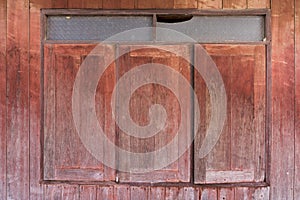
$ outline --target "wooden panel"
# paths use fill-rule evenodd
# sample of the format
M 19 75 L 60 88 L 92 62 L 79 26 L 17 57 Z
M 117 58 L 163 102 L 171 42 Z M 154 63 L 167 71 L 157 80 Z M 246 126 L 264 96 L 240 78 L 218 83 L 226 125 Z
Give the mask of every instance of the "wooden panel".
M 140 186 L 142 187 L 140 187 L 132 186 L 130 191 L 130 199 L 133 200 L 149 199 L 149 187 Z
M 97 188 L 97 200 L 108 199 L 114 199 L 114 187 L 112 186 L 101 186 Z
M 198 200 L 199 198 L 199 190 L 197 188 L 191 187 L 181 187 L 179 190 L 178 200 L 179 199 L 183 199 L 194 200 Z
M 128 86 L 128 92 L 134 92 L 130 99 L 130 113 L 134 122 L 141 126 L 148 125 L 150 118 L 148 115 L 150 106 L 156 104 L 162 105 L 166 110 L 167 117 L 164 129 L 159 129 L 157 135 L 147 138 L 140 138 L 131 136 L 118 129 L 119 138 L 118 143 L 121 148 L 131 152 L 137 152 L 142 153 L 149 152 L 153 152 L 163 147 L 170 142 L 177 133 L 180 123 L 179 119 L 181 114 L 178 100 L 174 93 L 175 92 L 179 93 L 179 98 L 184 95 L 176 75 L 171 75 L 165 74 L 165 77 L 174 77 L 175 82 L 173 87 L 173 91 L 169 90 L 163 86 L 156 84 L 146 84 L 134 91 Z M 155 48 L 151 48 L 144 46 L 125 46 L 120 46 L 120 55 L 122 55 L 119 61 L 118 71 L 119 75 L 118 79 L 134 68 L 146 64 L 160 63 L 177 71 L 188 81 L 190 81 L 190 67 L 188 63 L 174 54 L 166 51 Z M 182 157 L 164 169 L 146 173 L 126 173 L 120 172 L 118 176 L 121 182 L 180 182 L 189 182 L 190 172 L 189 149 Z M 178 143 L 179 146 L 188 142 L 190 135 L 190 104 L 188 104 L 184 113 L 187 123 L 182 123 L 183 130 L 186 132 L 187 137 Z M 125 158 L 124 156 L 119 156 L 119 166 L 132 170 L 137 163 L 134 157 Z M 176 50 L 176 51 L 188 56 L 190 55 L 190 48 L 187 46 L 177 46 L 165 46 L 162 48 Z M 151 170 L 155 165 L 154 160 L 145 159 L 140 163 L 146 169 Z M 128 130 L 132 133 L 138 133 L 136 128 L 132 126 Z M 148 79 L 151 79 L 151 73 L 155 73 L 150 67 L 148 74 Z M 123 99 L 120 99 L 119 106 L 124 105 Z M 166 156 L 160 156 L 161 159 L 167 159 Z M 136 76 L 133 80 L 140 81 Z M 136 51 L 135 48 L 141 48 Z M 119 116 L 123 114 L 116 114 Z
M 294 7 L 295 9 L 294 1 L 290 0 L 281 1 L 279 0 L 273 0 L 271 5 L 272 9 L 272 90 L 272 114 L 271 123 L 272 129 L 271 154 L 273 159 L 271 159 L 270 181 L 271 189 L 271 199 L 293 199 L 293 180 L 295 176 L 294 172 L 295 168 L 294 147 L 295 138 L 294 119 L 294 110 L 295 106 L 294 93 L 295 93 L 294 80 L 295 61 L 294 52 L 295 48 L 294 43 Z
M 295 96 L 295 100 L 296 105 L 295 114 L 295 145 L 295 171 L 294 180 L 295 178 L 294 184 L 295 182 L 294 189 L 294 199 L 297 199 L 300 195 L 300 168 L 296 166 L 300 166 L 300 2 L 296 0 L 295 3 L 295 65 L 296 63 L 295 70 L 296 68 L 295 75 L 295 82 L 296 80 L 295 88 L 296 93 Z
M 174 8 L 180 8 L 184 9 L 185 7 L 185 9 L 190 8 L 197 8 L 197 0 L 174 0 Z
M 223 8 L 226 9 L 243 9 L 247 8 L 247 0 L 223 0 Z
M 133 9 L 135 5 L 135 0 L 102 0 L 103 2 L 103 8 L 106 9 Z
M 130 200 L 130 187 L 128 186 L 120 185 L 116 185 L 114 189 L 115 199 L 118 200 Z
M 29 19 L 29 1 L 25 0 L 7 1 L 7 16 L 8 21 L 7 26 L 7 66 L 9 66 L 7 69 L 7 90 L 7 148 L 10 151 L 7 151 L 7 177 L 7 199 L 29 199 L 29 103 L 28 99 L 29 87 L 29 36 L 29 31 L 28 27 Z
M 222 0 L 199 0 L 198 3 L 198 9 L 222 9 Z
M 0 0 L 0 164 L 0 180 L 2 180 L 0 184 L 0 199 L 6 199 L 6 189 L 7 191 L 6 184 L 6 139 L 6 27 L 7 21 L 6 0 L 2 0 L 1 2 Z
M 219 188 L 218 195 L 218 199 L 223 200 L 230 200 L 235 199 L 234 193 L 234 189 L 230 188 L 221 188 L 220 190 Z
M 164 200 L 165 198 L 165 187 L 150 187 L 150 198 L 148 199 L 153 200 Z
M 69 200 L 79 200 L 79 186 L 77 185 L 64 185 L 62 188 L 62 195 L 61 199 L 67 200 L 71 199 Z
M 62 199 L 62 186 L 60 185 L 44 185 L 43 188 L 44 200 L 55 200 Z
M 97 187 L 94 185 L 84 185 L 80 186 L 80 199 L 83 200 L 96 200 L 97 196 Z
M 216 200 L 218 199 L 217 194 L 218 194 L 217 189 L 213 188 L 204 188 L 201 192 L 201 198 L 199 199 L 204 200 Z
M 266 82 L 265 77 L 266 73 L 265 56 L 265 47 L 262 45 L 258 46 L 244 45 L 205 45 L 204 47 L 207 51 L 214 61 L 223 79 L 227 95 L 227 118 L 224 127 L 217 144 L 205 159 L 198 159 L 197 156 L 203 140 L 205 136 L 211 115 L 211 111 L 210 94 L 203 79 L 197 71 L 195 71 L 195 89 L 198 99 L 200 110 L 200 126 L 195 141 L 195 183 L 216 183 L 239 182 L 260 182 L 264 180 L 265 164 L 265 103 L 266 97 L 265 93 L 266 87 Z M 199 65 L 204 60 L 197 55 L 201 47 L 196 45 L 195 54 L 195 63 Z
M 237 187 L 235 188 L 234 189 L 234 193 L 235 197 L 234 199 L 238 200 L 243 199 L 248 200 L 252 199 L 269 200 L 270 198 L 269 194 L 270 192 L 269 187 L 261 187 L 256 188 L 244 187 Z
M 167 0 L 163 2 L 165 3 L 163 3 L 159 0 L 151 0 L 153 1 L 145 0 L 136 0 L 137 2 L 136 8 L 141 9 L 155 8 L 157 9 L 161 8 L 162 9 L 168 9 L 166 8 L 172 9 L 174 6 L 174 0 Z
M 249 8 L 270 8 L 270 0 L 247 0 L 248 9 Z
M 44 173 L 44 179 L 49 180 L 114 180 L 115 174 L 114 170 L 104 166 L 103 164 L 91 155 L 83 145 L 78 135 L 73 121 L 72 108 L 72 98 L 73 86 L 77 72 L 86 55 L 96 46 L 94 45 L 45 45 L 44 86 Z M 110 139 L 114 141 L 114 125 L 109 105 L 113 88 L 114 86 L 112 77 L 115 76 L 115 68 L 113 63 L 99 80 L 99 85 L 96 96 L 96 105 L 97 113 L 103 114 L 103 116 L 98 115 L 98 119 L 102 128 Z M 96 54 L 89 57 L 90 64 L 97 65 L 104 62 L 104 59 L 113 59 L 114 53 L 111 47 L 105 46 Z M 78 127 L 84 127 L 86 120 L 82 114 L 83 119 L 79 121 L 83 124 L 78 124 Z M 110 152 L 104 150 L 106 157 L 112 157 L 109 159 L 115 159 Z M 84 101 L 82 101 L 79 109 L 84 106 L 90 106 Z M 91 70 L 86 73 L 95 73 Z M 91 74 L 84 74 L 89 77 Z M 110 56 L 103 57 L 105 54 Z M 90 81 L 88 78 L 84 80 Z
M 69 0 L 68 3 L 68 8 L 76 8 L 80 9 L 89 8 L 97 9 L 98 8 L 102 8 L 102 0 Z
M 166 190 L 165 199 L 168 200 L 178 199 L 179 192 L 179 188 L 177 187 L 168 187 L 164 190 Z

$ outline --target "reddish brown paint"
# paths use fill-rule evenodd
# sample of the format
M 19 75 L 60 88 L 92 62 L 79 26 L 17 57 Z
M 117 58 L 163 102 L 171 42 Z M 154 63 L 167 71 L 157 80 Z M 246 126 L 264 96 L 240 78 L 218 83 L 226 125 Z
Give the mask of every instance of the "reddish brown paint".
M 4 109 L 8 111 L 8 116 L 4 122 L 0 120 L 1 129 L 5 126 L 7 120 L 8 129 L 6 137 L 10 155 L 19 155 L 18 153 L 25 155 L 22 160 L 17 160 L 25 165 L 19 165 L 20 169 L 15 168 L 16 158 L 6 158 L 11 169 L 8 169 L 8 188 L 5 189 L 6 184 L 4 179 L 4 189 L 0 189 L 0 196 L 8 192 L 9 197 L 18 199 L 28 197 L 30 189 L 30 194 L 33 199 L 39 199 L 40 195 L 35 195 L 41 191 L 38 187 L 43 186 L 45 194 L 45 199 L 49 199 L 53 198 L 52 194 L 60 199 L 63 192 L 63 185 L 47 185 L 39 184 L 39 146 L 39 127 L 38 123 L 40 116 L 40 112 L 38 108 L 40 104 L 39 79 L 36 74 L 40 72 L 39 60 L 40 56 L 40 51 L 39 47 L 40 43 L 39 32 L 40 28 L 39 19 L 39 14 L 40 8 L 45 8 L 49 7 L 58 8 L 67 8 L 68 1 L 52 0 L 51 6 L 46 5 L 47 3 L 41 1 L 35 0 L 30 1 L 30 13 L 31 17 L 30 22 L 30 73 L 28 70 L 28 55 L 28 29 L 26 25 L 28 21 L 29 5 L 28 1 L 8 1 L 8 34 L 4 29 L 0 28 L 1 36 L 1 44 L 5 44 L 2 39 L 7 37 L 7 51 L 8 75 L 9 79 L 5 83 L 0 85 L 1 91 L 1 106 L 3 101 L 3 95 L 2 91 L 6 83 L 8 87 L 8 95 L 6 107 Z M 298 155 L 300 142 L 298 137 L 299 117 L 299 104 L 297 100 L 298 96 L 299 80 L 298 69 L 299 57 L 299 40 L 297 40 L 300 28 L 295 28 L 296 34 L 296 66 L 296 89 L 291 80 L 295 79 L 292 65 L 294 52 L 293 41 L 293 8 L 297 9 L 296 20 L 296 27 L 299 27 L 299 5 L 293 5 L 296 0 L 276 1 L 272 1 L 273 17 L 273 56 L 273 77 L 275 84 L 273 87 L 273 123 L 272 152 L 273 158 L 271 163 L 272 169 L 271 177 L 272 199 L 292 198 L 291 192 L 294 187 L 294 198 L 297 199 L 299 195 L 299 182 L 297 174 L 300 170 L 294 166 L 292 161 L 294 153 Z M 259 191 L 266 191 L 260 188 L 243 187 L 245 188 L 235 188 L 235 198 L 239 199 L 237 195 L 246 195 L 250 198 Z M 203 199 L 216 199 L 221 189 L 207 188 L 202 188 L 199 192 Z M 123 199 L 120 195 L 126 199 L 130 193 L 130 187 L 126 185 L 114 185 L 114 194 L 119 191 L 116 199 Z M 175 199 L 179 192 L 178 187 L 165 187 L 166 199 Z M 294 96 L 291 91 L 295 89 L 296 92 L 296 119 L 295 130 L 290 123 L 294 111 L 293 107 Z M 263 4 L 270 6 L 270 1 L 259 1 L 259 5 L 253 1 L 248 0 L 248 8 L 257 7 L 264 8 Z M 18 151 L 21 146 L 15 146 L 12 140 L 12 136 L 16 136 L 21 139 L 24 144 L 22 151 Z M 30 93 L 30 113 L 22 113 L 17 115 L 15 108 L 23 108 L 28 110 L 29 105 L 28 100 Z M 2 150 L 6 147 L 0 146 L 1 158 L 6 160 Z M 293 135 L 289 134 L 296 130 L 296 141 L 293 140 Z M 92 3 L 89 7 L 94 8 L 103 7 Z M 294 176 L 285 173 L 293 171 L 294 167 L 296 175 Z M 71 191 L 76 191 L 78 186 L 71 186 Z M 18 56 L 21 58 L 20 65 L 16 64 Z M 30 165 L 28 164 L 29 156 L 29 142 L 30 144 Z M 299 158 L 295 157 L 295 162 L 298 167 Z M 30 82 L 28 83 L 28 79 L 25 74 L 29 72 Z M 7 76 L 1 74 L 1 81 Z M 5 1 L 2 0 L 0 5 L 5 5 Z M 18 31 L 18 27 L 22 27 L 22 32 Z M 30 129 L 30 141 L 28 134 L 29 127 Z M 295 142 L 295 153 L 292 149 Z M 3 73 L 2 62 L 0 72 Z M 86 192 L 85 188 L 77 191 L 82 191 Z M 30 127 L 27 125 L 29 121 L 30 114 Z M 17 147 L 18 149 L 13 151 L 13 147 Z M 15 69 L 20 66 L 20 71 Z M 206 8 L 203 5 L 198 8 Z M 0 176 L 6 175 L 0 172 Z M 205 194 L 211 195 L 207 198 Z M 27 89 L 30 83 L 30 90 Z M 15 77 L 20 77 L 19 81 Z M 65 188 L 65 192 L 70 190 Z M 28 177 L 30 172 L 30 181 Z M 15 120 L 12 124 L 11 120 Z M 18 182 L 14 182 L 17 178 Z M 137 2 L 135 5 L 137 9 Z M 280 127 L 277 126 L 281 123 Z
M 7 15 L 6 0 L 2 1 L 0 1 L 0 164 L 0 180 L 2 180 L 0 184 L 0 199 L 6 199 L 6 190 L 7 192 L 6 183 L 6 153 L 7 155 L 6 148 L 6 35 Z
M 270 173 L 271 195 L 271 199 L 293 199 L 295 160 L 294 156 L 295 148 L 294 142 L 295 142 L 294 110 L 295 102 L 295 84 L 294 80 L 295 76 L 295 60 L 294 52 L 295 48 L 294 43 L 294 5 L 295 7 L 294 1 L 290 0 L 281 1 L 277 0 L 273 0 L 272 3 L 272 71 L 272 119 L 271 124 L 272 128 L 271 139 L 271 169 Z

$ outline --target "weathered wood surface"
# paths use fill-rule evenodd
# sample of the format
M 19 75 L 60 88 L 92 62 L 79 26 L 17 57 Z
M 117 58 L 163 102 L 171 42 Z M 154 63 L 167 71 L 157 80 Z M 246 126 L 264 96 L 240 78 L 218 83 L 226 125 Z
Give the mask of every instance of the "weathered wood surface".
M 7 142 L 7 169 L 7 199 L 29 199 L 29 119 L 29 100 L 28 96 L 29 92 L 29 16 L 29 0 L 17 0 L 15 1 L 7 1 L 7 72 L 7 99 L 7 132 L 6 136 Z
M 173 137 L 177 134 L 180 124 L 187 135 L 186 141 L 182 140 L 178 142 L 178 147 L 183 144 L 188 142 L 190 134 L 190 120 L 191 106 L 189 100 L 187 105 L 180 105 L 174 93 L 178 93 L 180 98 L 186 98 L 181 90 L 182 86 L 179 83 L 179 78 L 174 74 L 171 75 L 166 72 L 161 72 L 160 76 L 168 78 L 173 76 L 173 80 L 177 80 L 172 87 L 173 91 L 157 84 L 146 84 L 134 91 L 129 90 L 132 86 L 128 85 L 128 92 L 133 92 L 130 102 L 130 113 L 134 122 L 141 126 L 147 125 L 150 121 L 149 110 L 152 105 L 157 104 L 161 105 L 165 108 L 167 117 L 165 126 L 154 136 L 147 138 L 139 139 L 129 135 L 125 132 L 118 128 L 118 143 L 121 148 L 131 152 L 138 153 L 154 152 L 164 147 L 173 140 Z M 128 72 L 136 67 L 148 64 L 161 64 L 169 67 L 181 74 L 188 81 L 190 81 L 190 68 L 188 63 L 176 55 L 165 50 L 172 49 L 180 53 L 178 55 L 191 55 L 189 46 L 155 46 L 151 48 L 144 46 L 131 46 L 121 45 L 119 51 L 121 56 L 118 63 L 118 79 Z M 189 148 L 181 158 L 163 169 L 143 174 L 129 173 L 118 173 L 120 181 L 133 182 L 188 182 L 190 179 L 190 161 Z M 119 166 L 132 168 L 136 163 L 133 157 L 127 158 L 119 156 Z M 153 169 L 156 164 L 154 160 L 143 159 L 140 164 L 146 169 Z M 134 85 L 134 81 L 139 82 L 139 76 L 132 78 L 131 84 Z M 121 98 L 117 106 L 124 106 L 124 100 Z M 184 116 L 187 120 L 180 120 L 181 112 L 184 112 Z M 153 81 L 153 77 L 151 78 L 150 73 L 154 73 L 153 69 L 146 78 Z M 130 129 L 131 133 L 138 133 L 134 127 Z M 159 156 L 160 159 L 167 159 L 166 156 Z M 122 117 L 122 112 L 117 116 Z M 141 48 L 136 51 L 135 48 Z M 158 48 L 164 48 L 164 51 Z M 174 152 L 166 152 L 169 154 Z M 185 108 L 183 111 L 179 110 Z M 180 106 L 185 106 L 181 108 Z M 151 69 L 150 65 L 149 70 Z
M 296 80 L 295 89 L 295 101 L 296 105 L 295 114 L 295 171 L 294 180 L 295 178 L 294 185 L 294 199 L 296 199 L 300 197 L 300 1 L 295 0 L 295 5 L 295 66 L 295 82 Z
M 265 166 L 265 121 L 266 81 L 265 76 L 266 72 L 265 53 L 265 45 L 205 45 L 204 47 L 215 62 L 223 79 L 227 97 L 227 118 L 218 142 L 215 147 L 207 157 L 203 159 L 197 158 L 210 121 L 212 106 L 210 100 L 210 94 L 204 81 L 198 72 L 195 69 L 195 90 L 197 95 L 200 108 L 200 127 L 195 140 L 195 163 L 194 170 L 196 183 L 215 183 L 238 182 L 260 182 L 264 180 Z M 204 59 L 197 56 L 200 51 L 200 46 L 196 46 L 195 51 L 195 63 L 200 66 Z
M 271 138 L 271 169 L 270 173 L 271 195 L 271 199 L 293 199 L 295 163 L 294 153 L 295 149 L 295 129 L 294 125 L 295 91 L 294 73 L 295 69 L 295 60 L 294 52 L 295 48 L 294 43 L 294 15 L 295 1 L 289 0 L 281 1 L 277 0 L 273 0 L 271 5 L 272 9 L 272 90 L 272 118 L 271 125 L 272 129 Z
M 242 199 L 269 200 L 269 187 L 246 187 L 226 188 L 218 187 L 220 188 L 179 187 L 137 186 L 120 185 L 108 186 L 102 186 L 80 185 L 82 186 L 72 185 L 58 184 L 56 185 L 45 185 L 44 188 L 45 199 L 64 199 L 97 200 L 101 200 L 105 199 L 112 200 L 157 200 L 172 200 L 176 199 L 201 200 L 240 200 Z
M 6 184 L 6 153 L 7 155 L 6 146 L 6 33 L 7 17 L 6 4 L 6 0 L 2 0 L 1 2 L 0 0 L 0 164 L 0 181 L 1 179 L 0 186 L 0 199 L 6 199 L 6 189 L 7 191 Z
M 247 0 L 223 0 L 223 8 L 226 9 L 246 9 L 247 7 Z
M 44 178 L 47 180 L 75 180 L 96 181 L 115 180 L 115 175 L 114 170 L 104 166 L 103 164 L 91 155 L 83 145 L 77 133 L 72 114 L 72 94 L 76 75 L 81 64 L 92 49 L 95 48 L 95 45 L 46 45 L 44 53 L 45 57 L 44 74 L 44 115 L 45 119 L 44 128 Z M 110 103 L 112 92 L 114 86 L 112 77 L 115 77 L 114 66 L 113 63 L 99 80 L 97 92 L 95 99 L 96 101 L 96 108 L 100 125 L 110 139 L 114 141 L 114 124 L 110 108 Z M 99 54 L 93 55 L 85 62 L 93 66 L 101 64 L 106 59 L 114 59 L 114 53 L 112 48 L 104 46 Z M 86 120 L 82 114 L 81 124 L 76 127 L 85 127 Z M 114 160 L 114 152 L 111 154 L 105 150 L 105 156 L 110 156 Z M 81 107 L 89 106 L 85 101 L 81 101 Z M 88 73 L 95 73 L 91 69 Z M 92 74 L 83 74 L 88 77 Z M 84 79 L 84 81 L 89 81 L 89 79 Z

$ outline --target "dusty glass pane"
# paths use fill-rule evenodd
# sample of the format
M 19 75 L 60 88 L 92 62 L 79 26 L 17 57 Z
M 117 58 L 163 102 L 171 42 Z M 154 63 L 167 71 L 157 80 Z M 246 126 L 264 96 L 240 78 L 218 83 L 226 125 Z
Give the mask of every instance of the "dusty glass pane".
M 194 40 L 198 42 L 244 42 L 261 41 L 265 38 L 265 33 L 264 16 L 194 16 L 193 18 L 187 21 L 174 23 L 158 22 L 157 25 L 159 27 L 156 34 L 157 38 L 157 41 L 169 41 L 183 42 L 187 41 L 186 37 L 178 37 L 178 34 L 170 34 L 170 31 L 165 29 L 171 29 L 182 33 L 190 37 Z
M 47 40 L 97 40 L 102 41 L 115 35 L 122 32 L 134 29 L 145 27 L 152 27 L 152 16 L 49 16 L 47 19 Z M 153 39 L 152 32 L 150 29 L 142 29 L 130 32 L 130 35 L 123 34 L 123 37 L 118 37 L 117 40 L 120 41 L 148 41 Z

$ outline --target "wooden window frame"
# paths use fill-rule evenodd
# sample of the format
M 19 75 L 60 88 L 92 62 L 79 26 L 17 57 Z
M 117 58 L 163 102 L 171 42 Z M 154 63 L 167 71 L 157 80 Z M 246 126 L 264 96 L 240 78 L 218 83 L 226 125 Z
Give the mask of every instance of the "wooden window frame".
M 235 41 L 213 42 L 199 42 L 196 44 L 246 44 L 253 45 L 260 44 L 266 46 L 266 107 L 265 111 L 266 121 L 265 134 L 266 138 L 265 145 L 266 158 L 265 166 L 266 172 L 264 181 L 256 183 L 252 182 L 238 183 L 227 183 L 213 184 L 213 186 L 236 186 L 240 187 L 257 186 L 270 186 L 270 157 L 271 153 L 270 146 L 270 137 L 272 129 L 271 126 L 272 113 L 271 96 L 272 87 L 271 64 L 271 42 L 272 38 L 271 29 L 271 9 L 258 9 L 236 10 L 206 10 L 184 9 L 160 9 L 156 10 L 152 9 L 142 10 L 143 9 L 135 10 L 122 10 L 118 9 L 110 10 L 88 9 L 41 9 L 40 22 L 41 20 L 41 27 L 40 34 L 42 39 L 41 42 L 41 94 L 40 92 L 41 98 L 41 136 L 40 140 L 41 148 L 41 156 L 40 169 L 41 167 L 40 181 L 42 184 L 57 183 L 63 183 L 66 181 L 48 180 L 44 180 L 43 158 L 44 150 L 44 133 L 43 129 L 44 125 L 44 77 L 43 78 L 44 70 L 44 44 L 95 44 L 100 42 L 96 40 L 47 40 L 46 32 L 47 24 L 47 16 L 64 16 L 68 15 L 73 16 L 147 16 L 153 16 L 153 26 L 156 27 L 156 15 L 161 15 L 176 14 L 180 15 L 185 14 L 196 16 L 263 16 L 265 20 L 265 31 L 264 29 L 265 37 L 264 41 L 245 42 Z M 191 172 L 190 182 L 186 183 L 172 183 L 168 182 L 152 183 L 143 183 L 143 185 L 160 186 L 162 185 L 167 186 L 181 185 L 186 186 L 209 186 L 212 184 L 195 184 L 193 179 L 194 175 L 193 165 L 194 163 L 194 154 L 193 143 L 191 146 L 191 155 L 190 159 L 191 167 Z M 106 185 L 110 183 L 95 181 L 88 182 L 76 181 L 70 181 L 75 184 L 95 184 Z M 130 42 L 124 42 L 124 44 L 133 45 L 138 43 Z M 153 42 L 143 42 L 143 44 L 153 44 Z M 155 44 L 166 44 L 163 42 L 155 42 Z M 134 183 L 131 185 L 141 185 L 138 183 Z

